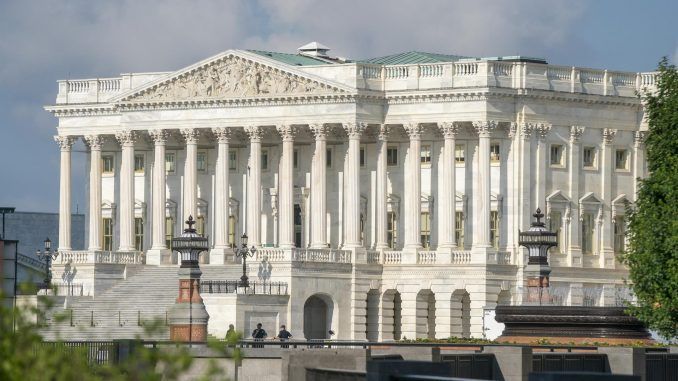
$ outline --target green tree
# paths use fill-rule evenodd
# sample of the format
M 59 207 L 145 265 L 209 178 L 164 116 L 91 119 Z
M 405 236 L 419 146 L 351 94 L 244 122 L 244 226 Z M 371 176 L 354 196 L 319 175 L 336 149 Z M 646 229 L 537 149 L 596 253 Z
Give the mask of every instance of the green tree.
M 656 91 L 647 91 L 641 96 L 645 105 L 649 129 L 645 141 L 647 156 L 648 177 L 641 181 L 636 203 L 629 217 L 629 247 L 622 260 L 628 265 L 633 290 L 638 300 L 637 305 L 629 308 L 630 312 L 669 339 L 675 339 L 678 335 L 678 73 L 675 66 L 669 64 L 665 57 L 659 64 L 659 72 L 656 79 Z

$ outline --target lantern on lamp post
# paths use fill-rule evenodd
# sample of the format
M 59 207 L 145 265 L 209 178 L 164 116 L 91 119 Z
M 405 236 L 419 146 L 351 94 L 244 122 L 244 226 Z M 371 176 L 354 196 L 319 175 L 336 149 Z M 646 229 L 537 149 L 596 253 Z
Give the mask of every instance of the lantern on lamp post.
M 548 292 L 549 286 L 549 277 L 551 270 L 548 261 L 548 250 L 558 245 L 558 238 L 557 233 L 549 231 L 541 220 L 545 216 L 538 207 L 536 213 L 532 215 L 536 219 L 528 230 L 523 232 L 519 231 L 519 245 L 526 247 L 528 250 L 528 262 L 525 269 L 525 273 L 527 280 L 527 287 L 528 291 L 527 302 L 542 304 L 542 302 L 549 303 L 550 297 Z
M 252 257 L 256 252 L 256 248 L 253 246 L 250 248 L 247 247 L 248 243 L 248 236 L 244 233 L 241 238 L 241 247 L 234 250 L 236 256 L 242 258 L 242 269 L 243 273 L 239 286 L 245 288 L 249 287 L 249 283 L 247 273 L 246 264 L 247 256 Z
M 44 251 L 37 250 L 36 255 L 40 260 L 44 260 L 46 265 L 46 275 L 44 281 L 44 287 L 49 289 L 52 280 L 51 263 L 54 260 L 58 257 L 59 253 L 58 251 L 51 251 L 51 240 L 47 237 L 44 242 Z

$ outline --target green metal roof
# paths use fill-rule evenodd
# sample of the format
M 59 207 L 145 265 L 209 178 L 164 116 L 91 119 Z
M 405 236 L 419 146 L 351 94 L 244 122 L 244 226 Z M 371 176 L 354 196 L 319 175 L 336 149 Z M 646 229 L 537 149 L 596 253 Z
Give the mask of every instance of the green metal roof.
M 327 62 L 323 60 L 311 57 L 298 54 L 294 54 L 274 52 L 255 50 L 247 50 L 250 52 L 266 57 L 271 58 L 277 61 L 290 65 L 297 66 L 320 65 L 327 65 L 332 63 Z
M 411 51 L 380 57 L 367 59 L 358 61 L 364 63 L 390 65 L 407 64 L 426 63 L 447 62 L 456 61 L 460 59 L 469 58 L 464 56 L 452 55 Z

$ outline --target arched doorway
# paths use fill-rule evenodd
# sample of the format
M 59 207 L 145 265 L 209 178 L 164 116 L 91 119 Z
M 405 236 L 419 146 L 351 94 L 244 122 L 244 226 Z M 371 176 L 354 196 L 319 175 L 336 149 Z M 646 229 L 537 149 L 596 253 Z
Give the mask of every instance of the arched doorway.
M 462 337 L 467 338 L 471 337 L 470 296 L 466 290 L 457 290 L 452 294 L 451 301 L 451 309 L 450 313 L 451 321 L 451 336 L 456 337 Z
M 374 342 L 379 340 L 379 304 L 380 295 L 379 290 L 371 289 L 366 296 L 366 337 L 368 341 Z
M 417 294 L 416 305 L 416 318 L 417 323 L 416 334 L 416 338 L 435 338 L 435 319 L 436 315 L 435 306 L 435 294 L 430 290 L 422 290 Z
M 307 339 L 325 339 L 329 338 L 328 331 L 332 328 L 330 327 L 332 316 L 332 302 L 326 297 L 317 294 L 309 297 L 304 304 L 304 337 Z
M 401 339 L 401 322 L 402 302 L 400 294 L 396 289 L 389 289 L 384 292 L 382 296 L 381 319 L 381 337 L 383 341 L 396 340 L 396 341 Z

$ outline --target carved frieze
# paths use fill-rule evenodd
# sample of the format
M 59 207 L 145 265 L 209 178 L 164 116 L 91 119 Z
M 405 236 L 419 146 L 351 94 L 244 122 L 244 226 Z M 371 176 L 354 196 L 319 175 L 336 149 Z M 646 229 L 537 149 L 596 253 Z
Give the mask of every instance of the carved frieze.
M 197 69 L 167 80 L 124 100 L 129 101 L 174 101 L 197 100 L 209 100 L 263 96 L 340 93 L 340 90 L 325 84 L 236 56 L 230 56 L 223 59 L 211 62 Z

